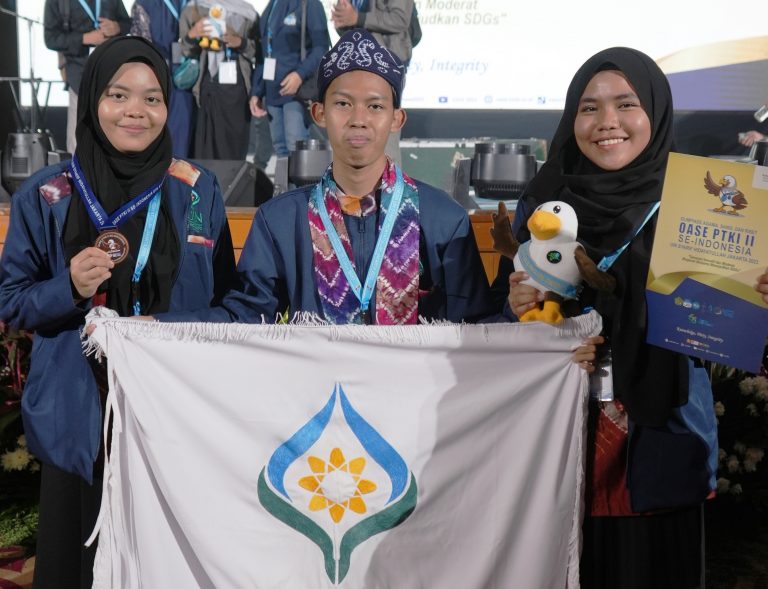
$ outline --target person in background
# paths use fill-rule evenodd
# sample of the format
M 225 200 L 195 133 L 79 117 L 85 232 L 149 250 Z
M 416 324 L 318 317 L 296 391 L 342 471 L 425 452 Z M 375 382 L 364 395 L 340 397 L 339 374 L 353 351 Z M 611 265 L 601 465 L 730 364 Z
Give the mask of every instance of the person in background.
M 250 124 L 248 148 L 246 155 L 246 161 L 253 163 L 262 170 L 266 169 L 271 158 L 274 152 L 270 129 L 270 123 L 267 117 L 262 117 L 252 116 Z
M 757 141 L 765 140 L 766 136 L 765 135 L 755 130 L 750 130 L 750 131 L 739 133 L 738 137 L 739 143 L 745 146 L 750 147 Z
M 315 79 L 320 59 L 330 46 L 330 42 L 324 9 L 319 0 L 269 0 L 260 26 L 263 61 L 254 69 L 250 103 L 251 114 L 261 119 L 269 113 L 271 134 L 275 153 L 278 157 L 286 156 L 295 149 L 296 142 L 308 138 L 308 130 L 305 122 L 306 104 L 295 96 L 303 82 Z M 305 28 L 305 55 L 302 61 L 301 28 Z M 302 13 L 306 13 L 306 23 L 302 22 Z
M 44 41 L 48 49 L 59 52 L 60 69 L 63 57 L 66 83 L 68 87 L 69 102 L 67 115 L 66 148 L 69 153 L 74 153 L 76 145 L 75 129 L 76 125 L 78 91 L 85 62 L 93 48 L 100 45 L 107 39 L 115 36 L 128 34 L 131 22 L 122 0 L 46 0 L 44 7 Z
M 212 1 L 194 0 L 186 5 L 180 16 L 179 31 L 184 55 L 199 58 L 200 68 L 199 78 L 192 90 L 197 100 L 198 111 L 194 137 L 193 157 L 200 159 L 218 159 L 243 160 L 247 154 L 250 128 L 250 118 L 249 101 L 253 63 L 260 61 L 260 46 L 258 42 L 259 15 L 251 4 L 243 0 L 220 0 Z M 224 8 L 225 31 L 219 33 L 216 21 L 209 16 L 209 9 L 215 5 Z M 214 49 L 213 38 L 222 43 L 218 50 Z
M 646 344 L 645 286 L 656 223 L 655 205 L 660 200 L 665 169 L 673 138 L 673 103 L 668 81 L 654 61 L 641 52 L 626 48 L 611 48 L 594 55 L 577 71 L 567 92 L 564 112 L 555 134 L 548 160 L 527 187 L 516 212 L 515 223 L 520 241 L 528 238 L 525 222 L 534 209 L 544 201 L 563 200 L 575 208 L 579 221 L 579 240 L 595 263 L 619 254 L 608 270 L 617 280 L 616 290 L 609 295 L 585 288 L 577 301 L 582 308 L 594 308 L 602 315 L 611 361 L 604 390 L 590 402 L 588 428 L 586 509 L 581 566 L 581 586 L 590 589 L 690 589 L 703 587 L 703 503 L 714 489 L 717 464 L 717 436 L 711 389 L 706 370 L 700 360 Z M 511 260 L 503 259 L 493 288 L 500 305 L 508 293 L 507 309 L 519 317 L 543 299 L 538 291 L 520 283 L 528 275 L 515 271 Z
M 233 249 L 221 194 L 215 176 L 182 160 L 172 160 L 170 134 L 166 125 L 170 74 L 164 58 L 147 39 L 122 35 L 99 46 L 85 63 L 78 103 L 77 146 L 73 160 L 46 167 L 29 178 L 13 196 L 8 234 L 0 263 L 0 318 L 15 328 L 35 331 L 31 364 L 22 399 L 24 429 L 29 449 L 43 462 L 34 585 L 35 589 L 90 589 L 95 546 L 83 547 L 97 520 L 102 490 L 102 403 L 107 391 L 106 365 L 85 356 L 79 339 L 87 312 L 101 304 L 124 316 L 189 311 L 215 305 L 236 281 Z
M 331 14 L 331 19 L 338 33 L 342 34 L 352 28 L 362 28 L 371 32 L 378 42 L 399 58 L 406 70 L 411 59 L 413 47 L 409 31 L 414 12 L 414 0 L 339 0 L 334 4 Z M 401 163 L 400 141 L 401 131 L 390 135 L 386 149 L 386 154 L 397 163 Z
M 153 42 L 166 60 L 173 73 L 181 64 L 181 46 L 179 42 L 179 14 L 188 0 L 136 0 L 132 7 L 131 16 L 132 23 L 130 31 L 132 35 L 143 37 Z M 174 86 L 168 107 L 168 126 L 171 136 L 174 157 L 185 158 L 189 155 L 194 119 L 194 99 L 191 92 Z

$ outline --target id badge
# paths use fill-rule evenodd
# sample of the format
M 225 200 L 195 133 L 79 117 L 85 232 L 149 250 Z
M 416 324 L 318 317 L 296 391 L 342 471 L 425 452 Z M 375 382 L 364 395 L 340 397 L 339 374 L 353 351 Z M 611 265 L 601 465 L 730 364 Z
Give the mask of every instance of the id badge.
M 275 80 L 276 68 L 276 58 L 267 57 L 264 61 L 263 79 L 266 80 L 271 81 Z
M 219 64 L 218 73 L 218 82 L 221 84 L 237 84 L 237 61 L 224 61 Z
M 178 42 L 172 42 L 171 48 L 172 64 L 176 65 L 182 63 L 182 55 L 181 44 Z
M 600 401 L 614 401 L 612 370 L 612 360 L 610 350 L 596 365 L 595 371 L 591 374 L 589 379 L 590 389 L 590 397 L 595 400 Z

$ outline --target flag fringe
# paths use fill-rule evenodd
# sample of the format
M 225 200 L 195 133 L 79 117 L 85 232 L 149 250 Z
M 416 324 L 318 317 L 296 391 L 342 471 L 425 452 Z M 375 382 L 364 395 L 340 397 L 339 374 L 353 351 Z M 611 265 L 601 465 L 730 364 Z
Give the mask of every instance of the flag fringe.
M 463 332 L 470 327 L 488 342 L 500 331 L 506 339 L 508 329 L 554 329 L 559 337 L 568 338 L 578 337 L 585 338 L 600 332 L 602 325 L 601 317 L 595 311 L 565 320 L 557 326 L 547 326 L 538 322 L 524 323 L 496 323 L 473 325 L 442 320 L 430 320 L 420 316 L 418 325 L 396 326 L 366 325 L 333 325 L 312 312 L 296 312 L 287 322 L 284 317 L 277 317 L 277 323 L 268 323 L 263 315 L 261 324 L 182 322 L 174 323 L 121 318 L 113 311 L 100 306 L 89 312 L 81 336 L 84 353 L 99 360 L 106 354 L 98 337 L 86 334 L 90 325 L 97 327 L 106 322 L 120 335 L 179 341 L 238 343 L 253 338 L 278 341 L 289 340 L 302 330 L 321 328 L 327 331 L 329 341 L 363 341 L 388 345 L 427 345 L 430 341 L 430 330 L 436 327 L 453 331 L 457 342 L 461 340 Z M 538 337 L 531 337 L 531 347 L 535 349 Z

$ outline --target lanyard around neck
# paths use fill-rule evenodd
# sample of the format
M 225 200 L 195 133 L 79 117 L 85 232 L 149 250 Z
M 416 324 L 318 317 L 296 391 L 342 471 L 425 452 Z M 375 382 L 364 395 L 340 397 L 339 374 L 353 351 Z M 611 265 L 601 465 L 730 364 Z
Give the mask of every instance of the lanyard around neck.
M 597 266 L 600 271 L 607 271 L 615 261 L 628 246 L 631 242 L 638 234 L 659 208 L 661 202 L 657 202 L 652 205 L 643 221 L 626 242 L 613 253 L 607 256 L 603 257 Z
M 95 13 L 87 3 L 86 0 L 78 0 L 80 5 L 94 24 L 94 28 L 99 29 L 99 19 L 101 12 L 101 0 L 95 0 Z
M 272 56 L 272 40 L 274 36 L 274 27 L 273 27 L 276 14 L 276 10 L 281 0 L 274 0 L 267 19 L 267 56 L 270 57 Z
M 116 228 L 123 222 L 137 213 L 160 191 L 164 178 L 141 194 L 119 208 L 111 214 L 107 214 L 90 187 L 81 169 L 78 158 L 74 155 L 69 167 L 79 194 L 86 205 L 86 209 L 93 223 L 99 231 Z
M 314 190 L 314 199 L 324 227 L 342 270 L 353 292 L 360 303 L 360 310 L 367 313 L 384 256 L 399 210 L 404 190 L 404 182 L 401 169 L 396 167 L 397 178 L 393 194 L 380 231 L 366 277 L 364 285 L 361 284 L 347 253 L 331 220 L 325 204 L 324 187 L 325 182 L 321 181 Z
M 180 2 L 179 9 L 176 8 L 170 0 L 164 0 L 164 2 L 169 11 L 177 21 L 179 20 L 180 10 L 183 10 L 188 0 L 183 0 Z
M 149 204 L 140 246 L 132 279 L 132 289 L 134 301 L 133 306 L 133 311 L 134 315 L 141 315 L 141 307 L 139 297 L 139 284 L 142 272 L 147 263 L 154 235 L 160 208 L 161 193 L 157 192 Z

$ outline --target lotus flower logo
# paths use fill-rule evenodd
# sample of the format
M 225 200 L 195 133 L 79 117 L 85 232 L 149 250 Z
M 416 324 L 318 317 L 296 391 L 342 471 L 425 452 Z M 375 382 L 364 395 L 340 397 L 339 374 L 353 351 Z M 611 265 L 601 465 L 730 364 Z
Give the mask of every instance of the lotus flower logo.
M 333 584 L 341 583 L 349 571 L 353 549 L 373 536 L 396 527 L 408 518 L 415 508 L 417 500 L 417 483 L 402 457 L 382 435 L 355 410 L 338 383 L 324 407 L 274 452 L 259 476 L 258 493 L 261 504 L 270 514 L 305 536 L 319 547 L 323 554 L 325 572 Z

